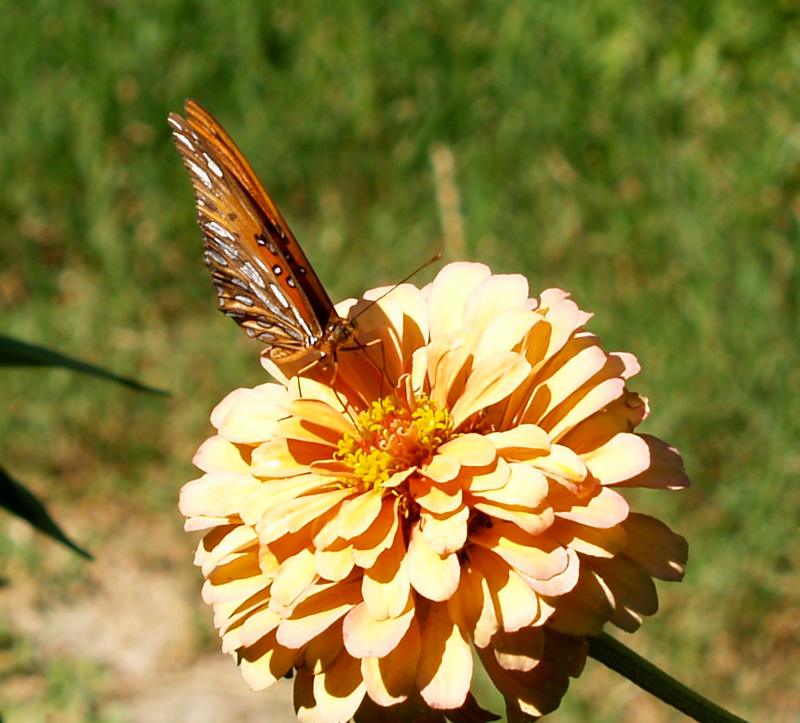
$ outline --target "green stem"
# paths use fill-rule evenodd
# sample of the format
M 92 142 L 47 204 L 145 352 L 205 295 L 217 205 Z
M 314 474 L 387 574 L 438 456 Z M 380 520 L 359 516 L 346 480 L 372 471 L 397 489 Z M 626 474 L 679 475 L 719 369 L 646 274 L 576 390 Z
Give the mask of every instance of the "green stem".
M 748 723 L 742 719 L 728 712 L 687 687 L 662 671 L 654 665 L 608 634 L 602 633 L 596 637 L 588 637 L 589 655 L 633 682 L 641 688 L 700 723 Z

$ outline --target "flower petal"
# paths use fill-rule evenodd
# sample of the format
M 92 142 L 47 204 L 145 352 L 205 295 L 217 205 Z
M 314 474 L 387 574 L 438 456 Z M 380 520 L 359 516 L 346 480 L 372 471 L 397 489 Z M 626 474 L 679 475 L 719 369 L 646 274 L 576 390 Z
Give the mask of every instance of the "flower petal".
M 349 654 L 343 649 L 332 665 L 318 675 L 310 676 L 302 670 L 298 671 L 295 686 L 295 710 L 300 723 L 344 723 L 352 718 L 364 697 L 366 690 L 360 670 L 360 661 Z
M 618 484 L 622 487 L 646 487 L 653 488 L 680 489 L 688 485 L 689 481 L 684 469 L 682 457 L 676 449 L 664 441 L 643 433 L 640 437 L 648 446 L 650 455 L 650 467 L 643 472 Z
M 567 552 L 552 540 L 546 537 L 529 535 L 514 525 L 506 522 L 500 522 L 489 528 L 485 528 L 471 536 L 471 541 L 492 551 L 518 570 L 535 579 L 546 580 L 561 573 L 568 567 Z
M 418 663 L 421 647 L 421 636 L 417 620 L 413 618 L 404 636 L 394 649 L 381 658 L 363 658 L 361 668 L 367 690 L 371 699 L 382 706 L 390 706 L 405 700 L 414 688 Z
M 298 651 L 287 648 L 276 643 L 274 631 L 251 646 L 240 649 L 238 653 L 240 670 L 244 680 L 253 691 L 260 691 L 270 686 L 283 677 L 291 670 Z
M 530 365 L 522 356 L 514 352 L 507 351 L 497 353 L 483 360 L 474 367 L 468 378 L 462 394 L 453 406 L 451 412 L 454 426 L 457 430 L 463 422 L 476 412 L 500 401 L 513 392 L 525 378 L 530 370 Z
M 282 386 L 275 384 L 266 384 L 252 389 L 237 389 L 224 398 L 212 412 L 211 421 L 214 426 L 225 439 L 235 443 L 256 444 L 268 439 L 276 422 L 288 414 L 289 396 Z
M 217 435 L 209 438 L 200 446 L 191 462 L 202 471 L 215 473 L 224 472 L 243 473 L 247 474 L 250 470 L 249 465 L 245 462 L 239 449 L 229 441 L 221 436 Z
M 430 608 L 422 635 L 422 650 L 417 671 L 417 685 L 423 698 L 433 709 L 448 709 L 457 708 L 464 703 L 471 682 L 473 665 L 471 650 L 465 635 L 453 622 L 448 613 L 446 605 L 433 603 Z
M 603 445 L 590 452 L 584 453 L 582 459 L 591 473 L 604 484 L 611 485 L 631 478 L 646 470 L 650 462 L 650 456 L 649 449 L 646 443 L 639 435 L 624 433 L 615 436 Z
M 598 488 L 597 493 L 590 497 L 577 500 L 571 508 L 562 510 L 556 509 L 556 516 L 575 522 L 593 527 L 608 528 L 618 524 L 627 518 L 630 508 L 626 500 L 619 494 L 608 488 Z
M 530 625 L 537 618 L 539 607 L 537 595 L 509 565 L 485 549 L 475 546 L 469 552 L 470 560 L 483 575 L 493 600 L 497 619 L 505 632 L 512 632 Z
M 637 562 L 652 576 L 665 580 L 680 581 L 683 577 L 688 556 L 688 546 L 686 540 L 672 531 L 662 522 L 647 515 L 632 512 L 621 525 L 627 534 L 628 543 L 625 549 L 625 555 Z
M 411 604 L 407 605 L 405 611 L 397 617 L 388 617 L 378 621 L 372 617 L 366 605 L 362 603 L 350 610 L 344 619 L 343 626 L 343 633 L 345 646 L 350 654 L 357 658 L 372 657 L 378 658 L 383 657 L 396 647 L 407 631 L 415 613 L 415 607 Z
M 493 462 L 496 457 L 496 449 L 484 436 L 474 433 L 469 433 L 456 436 L 439 447 L 438 453 L 454 457 L 464 466 L 484 466 Z
M 465 308 L 469 297 L 480 284 L 491 276 L 491 270 L 483 264 L 469 263 L 452 263 L 444 267 L 437 275 L 433 282 L 423 289 L 423 295 L 427 298 L 430 338 L 435 339 L 456 332 L 462 323 Z
M 365 571 L 361 588 L 363 599 L 372 617 L 376 620 L 399 616 L 407 605 L 410 594 L 410 585 L 405 565 L 405 546 L 402 533 L 398 530 L 393 544 L 378 557 L 374 565 Z
M 432 550 L 439 555 L 447 555 L 457 552 L 463 547 L 467 537 L 467 527 L 470 511 L 467 506 L 461 506 L 457 511 L 441 514 L 436 514 L 428 512 L 423 512 L 420 517 L 420 528 L 425 539 Z
M 282 620 L 277 631 L 277 642 L 291 648 L 299 648 L 310 640 L 324 631 L 360 602 L 360 585 L 355 581 L 348 583 L 337 583 L 319 584 L 295 606 L 289 617 Z
M 411 530 L 406 560 L 406 568 L 411 585 L 422 595 L 430 600 L 445 600 L 451 596 L 458 586 L 460 570 L 460 565 L 456 554 L 442 555 L 436 553 L 426 541 L 418 525 L 414 525 Z
M 373 489 L 343 501 L 337 515 L 339 535 L 345 539 L 351 539 L 366 531 L 375 520 L 382 509 L 382 491 L 378 489 Z

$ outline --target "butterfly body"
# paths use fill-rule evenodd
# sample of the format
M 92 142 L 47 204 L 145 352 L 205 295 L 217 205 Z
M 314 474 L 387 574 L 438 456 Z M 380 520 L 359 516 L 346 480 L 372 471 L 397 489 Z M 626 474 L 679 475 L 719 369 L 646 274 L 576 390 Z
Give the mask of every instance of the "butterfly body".
M 194 101 L 188 100 L 185 107 L 186 119 L 174 113 L 169 116 L 175 142 L 194 185 L 198 221 L 204 236 L 205 260 L 218 293 L 220 310 L 242 326 L 247 333 L 268 346 L 270 357 L 277 362 L 293 362 L 315 349 L 321 360 L 335 359 L 337 350 L 356 336 L 356 322 L 339 315 L 293 234 L 241 152 L 211 114 Z

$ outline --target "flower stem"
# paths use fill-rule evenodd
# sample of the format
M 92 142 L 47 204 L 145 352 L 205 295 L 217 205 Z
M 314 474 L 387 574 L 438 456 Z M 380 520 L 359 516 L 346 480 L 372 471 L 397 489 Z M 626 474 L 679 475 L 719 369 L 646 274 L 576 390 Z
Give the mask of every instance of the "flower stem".
M 602 633 L 596 637 L 588 637 L 589 655 L 661 700 L 701 723 L 747 723 L 744 719 L 737 717 L 708 700 L 670 676 L 617 640 L 606 633 Z

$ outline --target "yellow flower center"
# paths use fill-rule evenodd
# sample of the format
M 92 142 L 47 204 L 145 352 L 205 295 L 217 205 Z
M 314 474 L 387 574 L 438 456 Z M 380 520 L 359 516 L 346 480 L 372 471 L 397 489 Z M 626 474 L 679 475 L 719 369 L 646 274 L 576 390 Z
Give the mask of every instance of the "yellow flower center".
M 447 440 L 452 432 L 452 420 L 447 409 L 441 409 L 423 393 L 414 398 L 410 409 L 403 405 L 396 396 L 392 395 L 373 402 L 368 409 L 360 414 L 356 420 L 357 434 L 346 433 L 340 441 L 334 457 L 352 470 L 359 486 L 365 489 L 377 487 L 396 473 L 423 463 L 431 457 L 438 446 Z M 354 484 L 353 479 L 341 480 L 346 484 Z

